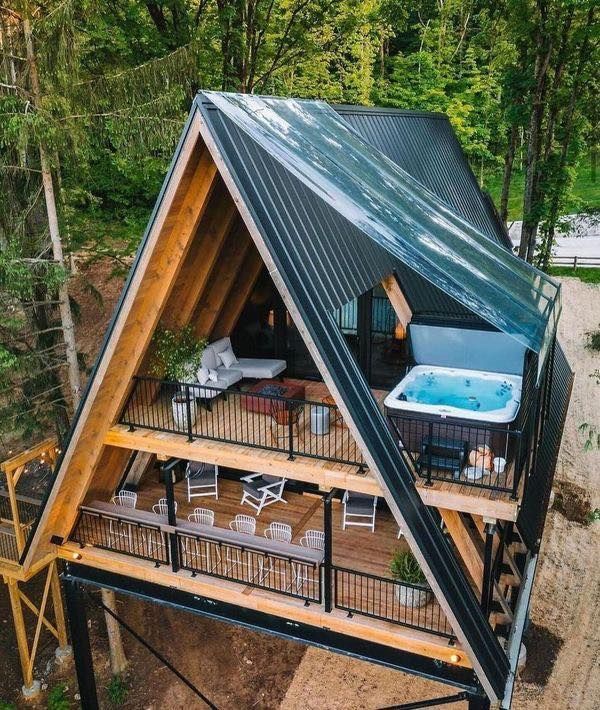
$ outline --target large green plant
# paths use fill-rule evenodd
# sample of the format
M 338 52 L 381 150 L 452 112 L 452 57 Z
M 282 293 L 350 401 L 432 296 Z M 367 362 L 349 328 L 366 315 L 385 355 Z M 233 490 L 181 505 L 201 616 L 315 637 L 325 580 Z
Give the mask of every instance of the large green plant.
M 392 576 L 395 580 L 412 584 L 424 585 L 427 584 L 426 578 L 412 552 L 405 550 L 397 549 L 394 553 L 390 562 L 389 569 Z
M 195 374 L 200 364 L 202 354 L 207 344 L 207 339 L 195 337 L 192 326 L 188 325 L 178 329 L 172 329 L 161 328 L 157 330 L 153 338 L 154 349 L 151 373 L 155 376 L 177 381 L 188 381 L 195 378 Z

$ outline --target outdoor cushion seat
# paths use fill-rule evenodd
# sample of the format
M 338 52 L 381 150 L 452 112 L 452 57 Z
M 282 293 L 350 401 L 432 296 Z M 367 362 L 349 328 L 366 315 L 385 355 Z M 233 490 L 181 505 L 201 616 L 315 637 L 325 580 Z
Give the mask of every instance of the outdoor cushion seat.
M 206 346 L 201 359 L 201 365 L 210 369 L 216 369 L 219 374 L 219 378 L 223 378 L 224 374 L 234 370 L 241 373 L 236 382 L 243 377 L 254 379 L 262 379 L 275 377 L 280 374 L 286 369 L 287 365 L 286 361 L 277 359 L 245 358 L 240 358 L 228 368 L 223 365 L 218 355 L 231 348 L 231 341 L 229 337 L 224 337 Z
M 286 360 L 274 359 L 246 358 L 239 358 L 235 366 L 241 370 L 244 377 L 254 379 L 271 379 L 282 373 L 286 369 L 287 365 Z
M 373 511 L 373 497 L 372 495 L 355 492 L 350 492 L 347 501 L 346 506 L 348 514 L 371 515 Z

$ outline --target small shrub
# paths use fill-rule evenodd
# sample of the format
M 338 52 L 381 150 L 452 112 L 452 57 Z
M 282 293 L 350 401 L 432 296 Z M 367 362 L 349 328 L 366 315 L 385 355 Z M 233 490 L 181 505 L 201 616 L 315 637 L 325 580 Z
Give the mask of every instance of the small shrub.
M 390 572 L 393 578 L 398 581 L 413 584 L 423 585 L 427 584 L 426 578 L 412 552 L 398 549 L 394 553 L 389 566 Z
M 194 333 L 191 324 L 175 330 L 171 330 L 162 328 L 157 330 L 153 338 L 154 354 L 151 369 L 151 374 L 168 380 L 185 381 L 194 380 L 196 372 L 200 364 L 202 354 L 208 342 L 205 338 L 197 338 Z
M 66 695 L 67 689 L 64 684 L 58 684 L 49 691 L 47 701 L 47 706 L 48 710 L 70 710 L 71 705 Z
M 589 350 L 600 351 L 600 328 L 599 330 L 591 331 L 586 332 L 587 341 L 586 346 Z
M 6 702 L 0 700 L 0 710 L 16 710 L 16 706 L 14 704 Z
M 118 707 L 124 705 L 128 692 L 128 687 L 122 676 L 113 676 L 107 687 L 107 693 L 110 703 L 114 706 Z

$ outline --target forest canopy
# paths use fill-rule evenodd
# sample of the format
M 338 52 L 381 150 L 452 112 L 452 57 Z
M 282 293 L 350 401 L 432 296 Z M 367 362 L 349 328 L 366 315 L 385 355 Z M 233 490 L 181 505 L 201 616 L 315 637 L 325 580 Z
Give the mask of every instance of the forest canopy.
M 3 401 L 6 426 L 28 432 L 58 421 L 63 431 L 79 395 L 78 373 L 86 364 L 78 361 L 72 333 L 78 305 L 69 297 L 70 255 L 83 252 L 91 259 L 104 255 L 123 267 L 137 246 L 195 92 L 199 89 L 221 89 L 442 112 L 447 114 L 481 186 L 491 191 L 502 220 L 524 219 L 519 255 L 547 270 L 555 237 L 569 227 L 566 215 L 585 212 L 594 215 L 600 204 L 597 176 L 599 59 L 597 10 L 594 0 L 213 0 L 166 0 L 162 2 L 71 0 L 9 0 L 0 7 L 0 184 L 0 285 L 3 310 L 0 319 L 0 392 L 19 392 Z M 64 387 L 64 367 L 69 373 L 69 387 Z

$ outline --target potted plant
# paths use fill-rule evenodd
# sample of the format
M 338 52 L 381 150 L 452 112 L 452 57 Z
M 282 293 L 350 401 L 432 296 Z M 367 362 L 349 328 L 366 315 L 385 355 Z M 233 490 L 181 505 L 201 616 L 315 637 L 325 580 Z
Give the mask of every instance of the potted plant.
M 395 585 L 395 594 L 401 605 L 405 606 L 420 607 L 426 605 L 430 598 L 430 589 L 425 576 L 422 571 L 414 555 L 408 550 L 397 549 L 393 555 L 389 567 L 390 572 L 392 576 L 399 584 Z
M 196 338 L 191 325 L 187 325 L 177 329 L 159 328 L 153 338 L 154 352 L 150 371 L 152 375 L 162 378 L 171 382 L 184 383 L 194 382 L 207 341 L 205 338 Z M 176 427 L 188 430 L 188 410 L 192 421 L 196 420 L 196 404 L 197 388 L 181 386 L 172 398 L 173 417 Z

